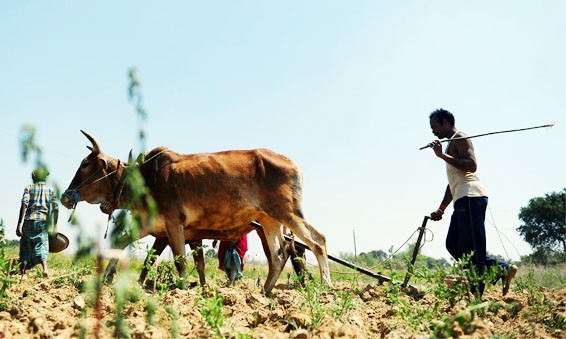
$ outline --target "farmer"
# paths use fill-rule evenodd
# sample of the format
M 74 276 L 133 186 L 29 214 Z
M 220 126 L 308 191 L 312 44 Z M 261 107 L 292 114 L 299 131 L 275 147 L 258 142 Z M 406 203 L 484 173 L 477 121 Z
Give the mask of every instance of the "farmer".
M 58 206 L 54 189 L 49 185 L 45 181 L 49 173 L 45 167 L 40 167 L 32 171 L 32 175 L 33 184 L 27 185 L 24 190 L 23 196 L 21 200 L 21 204 L 16 232 L 17 236 L 21 237 L 20 242 L 20 271 L 23 275 L 26 270 L 31 268 L 40 263 L 42 264 L 44 278 L 48 276 L 48 271 L 47 260 L 49 248 L 47 222 L 50 212 L 52 212 L 53 224 L 56 225 L 58 217 Z
M 430 214 L 430 218 L 435 221 L 441 220 L 447 206 L 453 201 L 453 211 L 446 240 L 446 248 L 457 261 L 467 255 L 471 255 L 471 262 L 478 276 L 482 275 L 486 269 L 497 264 L 503 268 L 503 295 L 507 294 L 511 280 L 517 272 L 517 266 L 499 262 L 486 255 L 485 214 L 488 201 L 487 193 L 476 175 L 477 165 L 473 145 L 470 139 L 450 141 L 443 152 L 440 140 L 435 140 L 427 145 L 433 149 L 436 156 L 445 161 L 447 170 L 448 182 L 443 199 L 438 209 Z M 466 134 L 456 129 L 454 115 L 448 111 L 443 109 L 437 109 L 429 115 L 430 126 L 434 135 L 439 139 L 446 138 L 450 139 L 466 137 Z M 481 298 L 485 285 L 481 278 L 477 286 L 472 285 L 473 292 Z
M 247 240 L 247 235 L 244 235 L 236 241 L 220 241 L 218 253 L 219 269 L 223 270 L 227 275 L 230 283 L 233 283 L 234 281 L 243 277 L 242 272 L 244 268 L 244 257 L 248 249 Z M 214 248 L 216 244 L 216 239 L 213 243 Z

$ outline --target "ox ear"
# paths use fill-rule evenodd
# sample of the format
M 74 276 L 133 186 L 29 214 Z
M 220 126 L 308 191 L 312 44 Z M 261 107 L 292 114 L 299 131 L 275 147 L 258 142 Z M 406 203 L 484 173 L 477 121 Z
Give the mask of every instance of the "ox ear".
M 88 133 L 82 130 L 80 130 L 87 138 L 92 144 L 92 147 L 88 146 L 87 147 L 91 152 L 96 154 L 100 153 L 100 149 L 98 145 L 98 143 L 95 138 Z

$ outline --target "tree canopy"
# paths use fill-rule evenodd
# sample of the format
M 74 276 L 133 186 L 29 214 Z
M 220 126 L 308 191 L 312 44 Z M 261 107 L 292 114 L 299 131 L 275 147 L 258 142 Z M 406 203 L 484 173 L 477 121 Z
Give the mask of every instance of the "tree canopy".
M 525 241 L 530 244 L 535 251 L 545 253 L 556 251 L 561 251 L 563 255 L 566 254 L 566 187 L 562 191 L 556 192 L 548 193 L 543 197 L 536 197 L 530 200 L 527 206 L 520 209 L 519 218 L 523 223 L 517 229 Z

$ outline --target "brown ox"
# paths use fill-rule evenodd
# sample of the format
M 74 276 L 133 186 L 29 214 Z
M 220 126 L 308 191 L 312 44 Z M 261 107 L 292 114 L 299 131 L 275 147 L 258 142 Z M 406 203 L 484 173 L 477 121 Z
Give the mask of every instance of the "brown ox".
M 283 234 L 283 225 L 310 247 L 318 261 L 322 281 L 331 286 L 328 264 L 325 236 L 304 220 L 301 209 L 302 179 L 298 166 L 289 159 L 266 149 L 195 154 L 187 155 L 177 153 L 164 147 L 158 147 L 147 153 L 139 169 L 151 194 L 157 205 L 158 213 L 150 225 L 146 223 L 140 232 L 140 238 L 150 234 L 156 237 L 155 247 L 159 240 L 160 246 L 170 245 L 174 256 L 185 258 L 185 239 L 201 240 L 206 238 L 231 239 L 249 231 L 251 222 L 258 221 L 262 226 L 260 236 L 268 261 L 268 275 L 264 287 L 265 294 L 269 294 L 276 282 L 287 259 L 288 253 Z M 95 138 L 81 131 L 92 142 L 91 152 L 82 162 L 71 183 L 61 199 L 63 206 L 70 208 L 80 201 L 86 201 L 92 204 L 106 204 L 116 208 L 125 205 L 124 197 L 120 192 L 120 180 L 125 168 L 122 162 L 107 155 L 101 151 Z M 185 260 L 178 260 L 176 266 L 181 277 L 186 277 Z M 143 215 L 147 215 L 147 210 L 137 205 L 137 210 Z

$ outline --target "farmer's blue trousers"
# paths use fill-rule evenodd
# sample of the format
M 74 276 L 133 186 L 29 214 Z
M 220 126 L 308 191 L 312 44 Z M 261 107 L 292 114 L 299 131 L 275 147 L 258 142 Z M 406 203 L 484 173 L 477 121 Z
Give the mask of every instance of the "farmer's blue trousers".
M 475 266 L 476 272 L 480 277 L 483 274 L 486 268 L 497 264 L 506 269 L 510 268 L 508 264 L 500 262 L 493 258 L 487 256 L 486 249 L 485 220 L 485 215 L 488 202 L 488 197 L 463 197 L 454 202 L 454 208 L 446 240 L 446 247 L 450 254 L 457 260 L 461 259 L 464 255 L 472 253 L 471 262 Z M 473 290 L 482 296 L 485 284 L 480 281 L 479 286 L 472 286 Z

